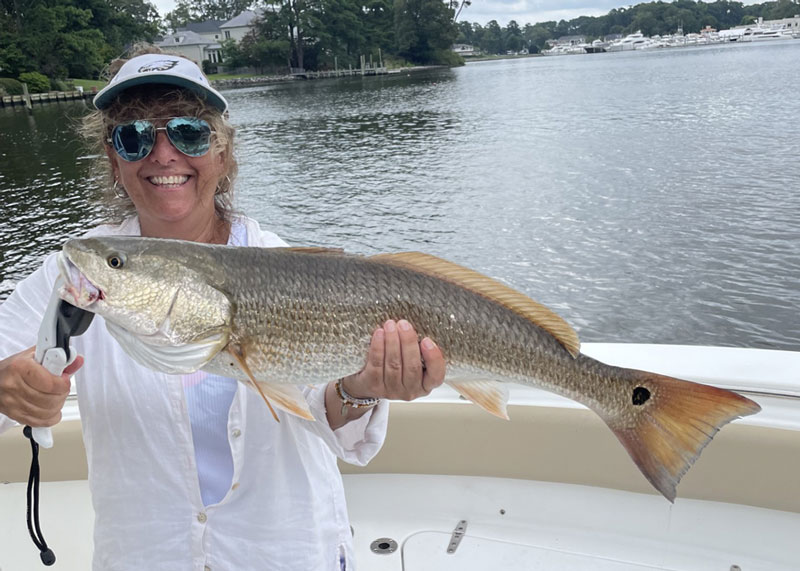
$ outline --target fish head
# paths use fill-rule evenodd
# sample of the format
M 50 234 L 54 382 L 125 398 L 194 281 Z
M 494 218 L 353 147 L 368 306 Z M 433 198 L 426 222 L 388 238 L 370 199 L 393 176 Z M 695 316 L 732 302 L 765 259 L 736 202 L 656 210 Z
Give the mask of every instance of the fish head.
M 198 254 L 186 242 L 132 237 L 95 237 L 69 240 L 64 244 L 58 260 L 59 268 L 65 284 L 59 293 L 63 299 L 82 309 L 96 313 L 115 326 L 152 345 L 183 345 L 225 333 L 230 323 L 230 303 L 227 297 L 214 283 L 220 271 L 211 261 Z

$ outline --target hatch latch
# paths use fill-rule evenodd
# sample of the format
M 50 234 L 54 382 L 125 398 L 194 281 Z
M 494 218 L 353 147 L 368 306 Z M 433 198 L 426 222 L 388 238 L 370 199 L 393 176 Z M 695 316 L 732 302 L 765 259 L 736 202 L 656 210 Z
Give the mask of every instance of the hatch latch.
M 447 550 L 447 554 L 454 554 L 456 551 L 462 539 L 466 532 L 467 524 L 467 520 L 460 520 L 456 526 L 452 534 Z

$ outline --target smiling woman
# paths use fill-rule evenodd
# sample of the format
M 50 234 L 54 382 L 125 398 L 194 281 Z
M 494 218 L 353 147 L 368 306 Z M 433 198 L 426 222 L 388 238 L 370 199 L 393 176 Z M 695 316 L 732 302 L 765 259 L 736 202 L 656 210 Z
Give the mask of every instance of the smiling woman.
M 203 233 L 213 235 L 215 242 L 224 242 L 232 213 L 232 192 L 238 166 L 233 154 L 234 130 L 223 115 L 227 105 L 191 61 L 174 58 L 180 65 L 178 79 L 161 84 L 136 84 L 137 77 L 126 78 L 133 84 L 120 92 L 119 86 L 126 71 L 119 63 L 110 69 L 117 74 L 108 87 L 97 95 L 103 107 L 85 117 L 81 133 L 98 156 L 97 170 L 105 175 L 105 200 L 119 220 L 139 213 L 143 235 L 196 239 L 198 219 L 214 220 L 215 227 L 203 229 Z M 190 150 L 174 141 L 185 140 L 197 127 L 198 122 L 202 129 L 203 145 Z M 158 70 L 157 65 L 165 56 L 156 53 L 142 55 L 155 72 L 175 73 L 176 69 Z M 139 155 L 128 154 L 131 143 L 139 146 Z M 214 93 L 215 100 L 206 99 L 207 89 Z M 176 118 L 183 118 L 182 124 L 175 125 Z M 188 74 L 197 69 L 194 79 Z M 188 215 L 197 206 L 194 217 Z M 209 210 L 217 216 L 207 216 Z M 116 97 L 108 97 L 113 90 Z M 196 89 L 185 89 L 186 84 Z M 194 229 L 181 237 L 189 228 Z

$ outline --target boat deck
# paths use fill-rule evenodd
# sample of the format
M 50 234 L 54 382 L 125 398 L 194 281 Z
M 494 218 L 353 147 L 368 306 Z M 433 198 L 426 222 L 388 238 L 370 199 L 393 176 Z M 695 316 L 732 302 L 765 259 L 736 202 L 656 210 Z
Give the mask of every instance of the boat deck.
M 514 571 L 555 570 L 630 571 L 648 569 L 691 571 L 695 570 L 796 571 L 800 562 L 797 540 L 800 535 L 800 514 L 740 505 L 679 498 L 673 506 L 659 496 L 560 483 L 464 476 L 370 474 L 344 476 L 359 569 L 370 571 Z M 86 481 L 64 481 L 43 485 L 41 521 L 49 544 L 57 555 L 57 569 L 64 571 L 85 571 L 91 568 L 93 514 Z M 31 542 L 24 523 L 25 483 L 0 484 L 0 535 L 3 547 L 0 557 L 2 571 L 26 571 L 39 568 L 38 553 Z M 466 521 L 463 537 L 453 553 L 448 552 L 455 528 Z

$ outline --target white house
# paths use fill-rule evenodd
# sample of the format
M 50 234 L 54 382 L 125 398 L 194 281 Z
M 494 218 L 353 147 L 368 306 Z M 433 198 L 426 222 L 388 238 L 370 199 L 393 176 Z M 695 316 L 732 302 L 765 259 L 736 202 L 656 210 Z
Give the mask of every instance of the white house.
M 217 41 L 209 40 L 194 31 L 178 31 L 167 36 L 157 44 L 164 52 L 180 55 L 199 63 L 206 60 L 216 63 L 222 62 L 221 46 Z
M 474 46 L 467 44 L 454 44 L 451 50 L 463 57 L 472 56 L 476 55 L 476 51 Z
M 167 36 L 156 44 L 166 52 L 181 55 L 199 63 L 206 60 L 216 64 L 223 61 L 221 42 L 225 40 L 232 39 L 239 42 L 254 28 L 258 19 L 263 13 L 262 8 L 255 11 L 246 10 L 228 21 L 211 20 L 195 23 L 190 23 Z
M 233 39 L 238 42 L 240 41 L 254 28 L 257 21 L 263 14 L 263 9 L 257 7 L 256 11 L 246 10 L 228 21 L 219 26 L 224 40 Z
M 183 27 L 177 29 L 176 32 L 189 31 L 197 33 L 198 35 L 207 40 L 219 43 L 223 38 L 222 32 L 220 30 L 220 26 L 224 24 L 226 20 L 208 20 L 203 22 L 196 22 L 188 23 Z

